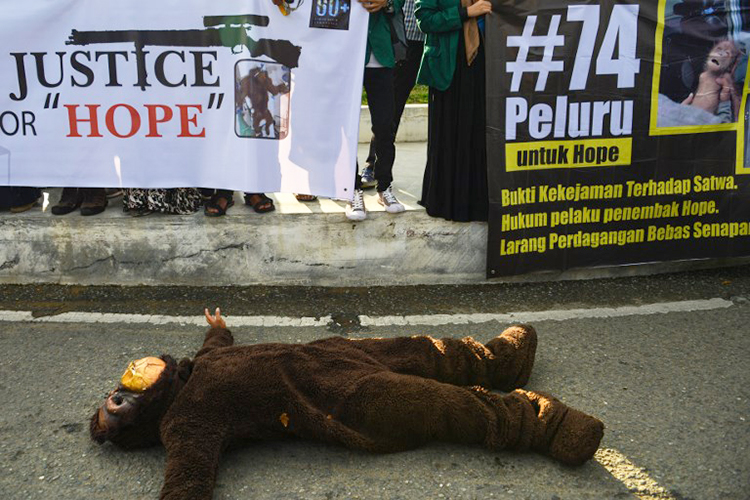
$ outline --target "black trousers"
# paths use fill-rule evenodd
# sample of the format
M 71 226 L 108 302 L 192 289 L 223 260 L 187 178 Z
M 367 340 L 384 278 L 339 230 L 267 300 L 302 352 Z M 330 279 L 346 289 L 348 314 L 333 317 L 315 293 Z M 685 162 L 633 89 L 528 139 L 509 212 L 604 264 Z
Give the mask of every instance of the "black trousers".
M 424 45 L 424 41 L 415 41 L 409 40 L 408 43 L 406 59 L 394 68 L 394 105 L 393 128 L 394 142 L 405 106 L 409 96 L 415 85 L 421 61 Z M 373 137 L 370 143 L 370 148 L 366 162 L 368 166 L 374 164 L 375 158 L 375 142 Z
M 373 165 L 375 178 L 377 182 L 377 191 L 385 191 L 393 181 L 392 170 L 395 155 L 395 134 L 393 128 L 394 104 L 394 68 L 365 68 L 364 75 L 364 88 L 367 96 L 372 124 L 372 128 L 375 158 Z M 355 189 L 361 189 L 361 180 L 358 171 L 355 180 Z
M 25 205 L 38 199 L 41 195 L 41 191 L 39 188 L 27 187 L 10 187 L 2 186 L 0 189 L 0 208 L 5 209 Z

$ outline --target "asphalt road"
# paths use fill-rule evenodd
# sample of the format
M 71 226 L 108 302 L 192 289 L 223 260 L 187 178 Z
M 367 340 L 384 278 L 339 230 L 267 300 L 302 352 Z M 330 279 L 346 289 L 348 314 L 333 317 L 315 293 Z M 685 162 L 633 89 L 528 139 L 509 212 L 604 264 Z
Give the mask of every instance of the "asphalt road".
M 438 337 L 472 336 L 483 342 L 500 333 L 509 323 L 492 320 L 480 323 L 449 324 L 459 314 L 513 314 L 513 318 L 532 317 L 540 337 L 535 370 L 527 389 L 549 391 L 571 405 L 601 418 L 606 426 L 602 449 L 595 459 L 579 468 L 564 467 L 538 454 L 493 453 L 482 449 L 436 443 L 415 451 L 388 455 L 373 455 L 311 442 L 275 442 L 258 444 L 224 456 L 214 498 L 345 499 L 351 498 L 566 499 L 750 499 L 750 266 L 649 277 L 572 282 L 507 285 L 337 289 L 329 288 L 103 288 L 51 286 L 2 286 L 0 297 L 0 499 L 157 499 L 165 466 L 162 448 L 125 453 L 110 445 L 98 446 L 88 439 L 88 419 L 132 359 L 168 352 L 176 357 L 191 356 L 200 345 L 205 327 L 165 321 L 155 323 L 95 322 L 92 314 L 57 322 L 67 312 L 137 314 L 199 317 L 203 307 L 221 305 L 232 328 L 232 317 L 265 316 L 332 318 L 325 326 L 273 326 L 233 328 L 238 343 L 305 342 L 332 335 L 359 337 L 427 334 Z M 362 317 L 394 317 L 417 314 L 437 319 L 430 325 L 366 326 Z M 649 304 L 689 304 L 678 311 L 650 313 Z M 548 311 L 581 310 L 564 320 L 543 319 Z M 18 321 L 14 312 L 31 311 L 30 319 Z M 716 298 L 721 306 L 692 307 Z M 615 317 L 607 312 L 624 306 L 631 308 Z

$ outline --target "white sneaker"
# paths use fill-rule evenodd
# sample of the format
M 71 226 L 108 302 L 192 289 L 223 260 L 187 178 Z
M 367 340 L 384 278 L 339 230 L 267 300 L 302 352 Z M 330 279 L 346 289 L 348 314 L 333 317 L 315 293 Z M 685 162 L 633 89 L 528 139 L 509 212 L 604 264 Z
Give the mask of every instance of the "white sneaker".
M 365 220 L 367 216 L 367 212 L 365 207 L 363 195 L 364 194 L 362 190 L 355 190 L 354 199 L 347 204 L 346 209 L 346 216 L 348 220 L 355 221 L 361 221 Z
M 400 213 L 405 211 L 404 205 L 399 202 L 395 196 L 392 191 L 392 186 L 389 186 L 386 190 L 378 193 L 378 201 L 380 205 L 384 206 L 386 211 L 389 213 Z

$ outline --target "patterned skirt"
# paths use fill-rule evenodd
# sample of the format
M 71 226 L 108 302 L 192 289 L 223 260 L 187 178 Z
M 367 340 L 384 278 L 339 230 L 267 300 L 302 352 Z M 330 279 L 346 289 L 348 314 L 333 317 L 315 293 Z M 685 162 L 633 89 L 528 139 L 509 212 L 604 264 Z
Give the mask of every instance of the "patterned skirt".
M 200 209 L 203 203 L 199 189 L 193 188 L 153 189 L 142 189 L 130 188 L 128 189 L 123 189 L 123 210 L 127 212 L 146 211 L 173 214 L 190 214 L 194 213 Z

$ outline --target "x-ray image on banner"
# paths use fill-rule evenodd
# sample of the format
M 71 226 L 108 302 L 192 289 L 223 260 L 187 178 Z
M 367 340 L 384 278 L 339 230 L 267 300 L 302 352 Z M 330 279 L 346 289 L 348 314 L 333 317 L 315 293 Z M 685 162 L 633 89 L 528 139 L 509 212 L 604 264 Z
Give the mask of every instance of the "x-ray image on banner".
M 271 0 L 229 0 L 211 3 L 193 0 L 128 1 L 86 0 L 52 2 L 41 0 L 0 0 L 0 186 L 140 187 L 147 188 L 196 187 L 221 188 L 253 192 L 298 192 L 345 199 L 352 197 L 368 15 L 362 7 L 347 0 L 295 0 L 277 5 Z

